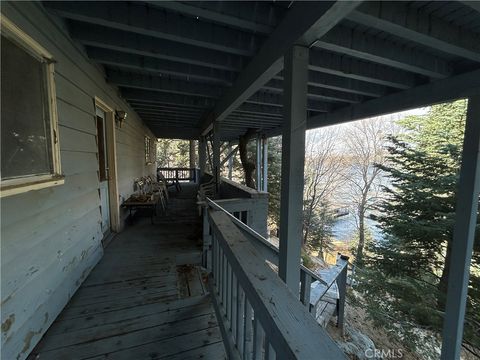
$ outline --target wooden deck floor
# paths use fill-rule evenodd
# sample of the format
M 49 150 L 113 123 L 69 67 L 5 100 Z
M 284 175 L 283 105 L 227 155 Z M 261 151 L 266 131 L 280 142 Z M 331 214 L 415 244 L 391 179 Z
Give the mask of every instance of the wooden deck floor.
M 200 227 L 195 212 L 192 187 L 184 187 L 183 192 L 170 200 L 168 214 L 158 217 L 152 226 L 148 219 L 139 221 L 116 237 L 107 248 L 102 259 L 83 284 L 31 354 L 30 359 L 226 359 L 223 342 L 211 300 L 203 285 L 198 267 L 186 265 L 199 260 L 198 234 Z

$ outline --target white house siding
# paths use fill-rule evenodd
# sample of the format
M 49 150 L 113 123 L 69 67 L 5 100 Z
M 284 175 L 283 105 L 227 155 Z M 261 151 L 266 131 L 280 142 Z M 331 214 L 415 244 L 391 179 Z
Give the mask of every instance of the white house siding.
M 61 20 L 46 11 L 40 3 L 16 2 L 12 3 L 1 2 L 1 12 L 49 51 L 56 59 L 56 78 L 62 170 L 66 177 L 64 185 L 12 196 L 1 199 L 1 303 L 2 359 L 24 359 L 29 353 L 103 254 L 101 242 L 99 184 L 95 134 L 94 97 L 97 96 L 113 108 L 128 111 L 128 118 L 121 128 L 116 127 L 118 184 L 120 197 L 127 198 L 133 191 L 133 178 L 155 173 L 154 165 L 146 166 L 144 159 L 144 135 L 153 136 L 127 104 L 118 97 L 115 89 L 106 84 L 101 69 L 91 64 L 78 45 L 72 43 Z

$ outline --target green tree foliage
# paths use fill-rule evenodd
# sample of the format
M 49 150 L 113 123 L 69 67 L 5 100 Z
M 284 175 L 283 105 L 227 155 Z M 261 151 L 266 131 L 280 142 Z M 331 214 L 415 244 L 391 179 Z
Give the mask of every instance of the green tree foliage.
M 157 165 L 160 167 L 189 167 L 189 141 L 183 140 L 161 139 L 157 142 Z
M 454 223 L 456 194 L 462 147 L 467 103 L 463 100 L 452 103 L 433 106 L 427 115 L 406 117 L 398 123 L 406 131 L 401 135 L 391 138 L 391 143 L 387 148 L 388 153 L 387 164 L 379 167 L 389 176 L 390 184 L 384 190 L 387 196 L 379 208 L 381 215 L 378 219 L 386 239 L 369 246 L 365 270 L 359 270 L 359 289 L 363 292 L 369 314 L 376 324 L 386 327 L 394 333 L 399 333 L 406 343 L 414 347 L 418 345 L 419 339 L 416 328 L 430 329 L 440 333 L 442 327 L 447 283 L 449 274 L 449 262 Z M 477 230 L 477 238 L 471 273 L 464 338 L 466 342 L 480 348 L 480 299 L 479 238 Z

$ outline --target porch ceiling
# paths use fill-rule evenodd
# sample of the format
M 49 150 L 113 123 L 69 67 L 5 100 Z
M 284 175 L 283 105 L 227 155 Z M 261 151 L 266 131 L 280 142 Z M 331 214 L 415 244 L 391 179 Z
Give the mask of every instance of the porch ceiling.
M 119 87 L 122 95 L 158 137 L 197 138 L 210 124 L 214 117 L 221 123 L 221 139 L 230 140 L 252 128 L 268 135 L 280 134 L 282 125 L 283 51 L 296 42 L 310 47 L 308 98 L 308 128 L 404 110 L 465 96 L 480 90 L 480 10 L 478 3 L 466 1 L 356 2 L 243 2 L 218 1 L 182 2 L 43 2 L 46 8 L 67 20 L 71 37 L 85 46 L 88 57 L 104 66 L 108 82 Z

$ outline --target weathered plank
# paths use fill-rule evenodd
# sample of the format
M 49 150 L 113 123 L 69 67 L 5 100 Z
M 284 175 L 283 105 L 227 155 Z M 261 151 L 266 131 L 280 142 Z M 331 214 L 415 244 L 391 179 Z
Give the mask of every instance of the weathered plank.
M 208 328 L 197 331 L 193 330 L 198 326 L 195 326 L 190 332 L 160 341 L 150 343 L 140 346 L 130 348 L 130 349 L 107 354 L 103 356 L 92 358 L 92 360 L 104 359 L 112 357 L 119 360 L 130 360 L 135 357 L 139 358 L 160 359 L 169 359 L 176 354 L 181 357 L 184 352 L 201 347 L 206 346 L 212 343 L 219 343 L 221 336 L 218 326 Z
M 152 343 L 184 334 L 188 334 L 192 338 L 191 333 L 212 328 L 217 324 L 213 313 L 175 322 L 165 323 L 160 323 L 160 325 L 148 327 L 137 331 L 129 332 L 116 336 L 103 338 L 100 334 L 98 340 L 91 341 L 66 347 L 62 347 L 41 353 L 41 358 L 46 359 L 56 359 L 71 358 L 72 354 L 77 358 L 90 358 L 101 355 L 114 353 L 126 349 L 135 348 L 135 356 L 141 357 L 141 350 L 137 347 L 147 344 L 152 350 Z M 188 347 L 191 341 L 185 342 L 175 341 L 173 345 L 177 349 L 182 346 Z M 129 352 L 125 352 L 114 354 L 116 359 L 124 358 Z M 155 348 L 165 356 L 165 347 L 156 345 Z M 135 357 L 130 352 L 129 359 Z M 203 343 L 204 339 L 198 339 Z
M 188 308 L 208 303 L 210 301 L 207 295 L 203 296 L 193 297 L 165 302 L 155 302 L 122 309 L 114 310 L 102 313 L 98 313 L 93 315 L 90 313 L 73 318 L 61 316 L 58 318 L 49 330 L 49 336 L 59 334 L 81 330 L 115 323 L 122 320 L 174 311 L 183 308 Z
M 48 351 L 91 342 L 113 337 L 119 337 L 134 332 L 153 327 L 158 327 L 160 323 L 167 327 L 173 323 L 191 319 L 193 314 L 195 314 L 194 320 L 212 314 L 211 304 L 205 302 L 202 304 L 191 307 L 184 307 L 167 311 L 160 313 L 152 313 L 133 316 L 129 318 L 122 318 L 115 322 L 88 328 L 55 335 L 51 335 L 43 342 L 38 347 L 35 351 L 40 353 Z

